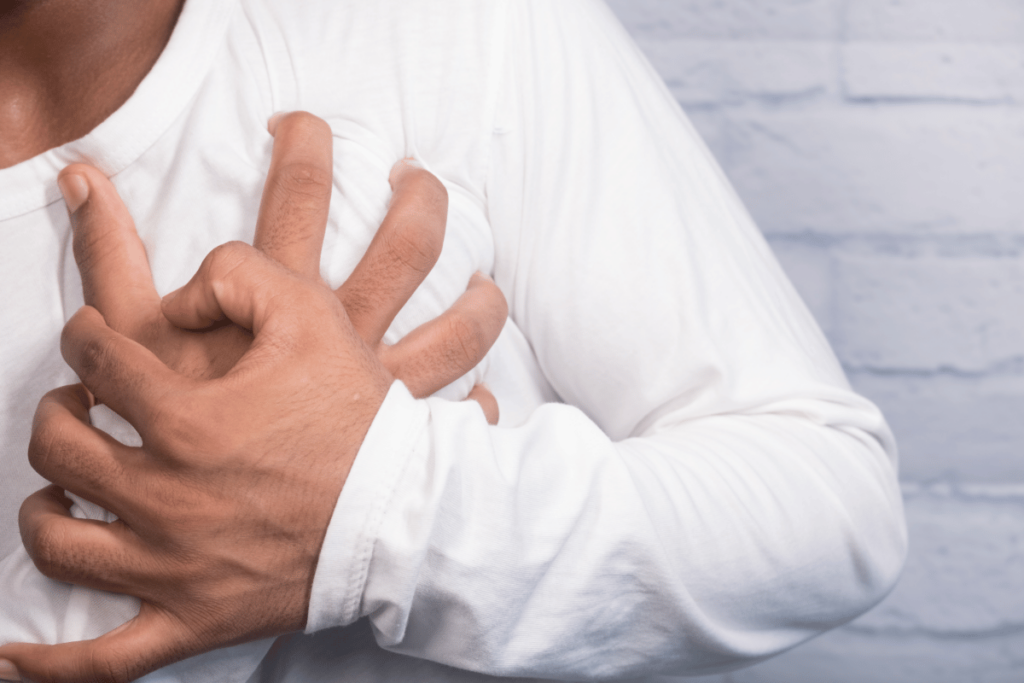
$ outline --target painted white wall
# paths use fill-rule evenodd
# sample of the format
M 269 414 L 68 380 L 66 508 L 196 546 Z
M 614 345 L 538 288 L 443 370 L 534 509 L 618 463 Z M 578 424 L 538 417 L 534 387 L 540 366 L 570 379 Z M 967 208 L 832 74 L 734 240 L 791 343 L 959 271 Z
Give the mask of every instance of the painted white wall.
M 724 683 L 1015 683 L 1024 682 L 1024 0 L 608 0 L 705 137 L 833 343 L 855 386 L 882 406 L 899 438 L 912 551 L 901 585 L 882 605 L 853 623 L 756 668 L 703 680 Z

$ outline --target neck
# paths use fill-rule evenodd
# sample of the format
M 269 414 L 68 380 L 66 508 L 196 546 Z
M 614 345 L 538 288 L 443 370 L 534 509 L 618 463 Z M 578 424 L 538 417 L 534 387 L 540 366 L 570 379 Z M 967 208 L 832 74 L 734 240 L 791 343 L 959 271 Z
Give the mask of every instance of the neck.
M 125 102 L 152 67 L 166 45 L 185 0 L 0 0 L 0 168 L 8 167 L 87 134 Z

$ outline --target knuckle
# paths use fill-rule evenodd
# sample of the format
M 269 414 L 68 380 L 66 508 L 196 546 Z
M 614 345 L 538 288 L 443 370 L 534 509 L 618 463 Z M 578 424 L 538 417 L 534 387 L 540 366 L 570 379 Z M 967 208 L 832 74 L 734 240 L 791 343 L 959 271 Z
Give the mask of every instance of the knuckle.
M 439 258 L 443 245 L 444 232 L 442 223 L 441 230 L 424 230 L 422 216 L 412 207 L 405 207 L 396 218 L 393 228 L 382 236 L 383 245 L 390 257 L 401 265 L 418 273 L 428 274 Z
M 135 676 L 132 670 L 133 655 L 116 646 L 110 646 L 103 650 L 93 650 L 90 659 L 90 668 L 95 674 L 97 681 L 104 683 L 129 683 Z
M 80 373 L 87 376 L 105 373 L 108 368 L 115 363 L 116 353 L 113 339 L 107 336 L 93 336 L 80 343 L 78 357 Z
M 66 431 L 52 419 L 44 419 L 34 425 L 30 438 L 28 450 L 29 461 L 34 470 L 45 477 L 51 468 L 51 463 L 62 460 L 61 455 L 67 452 L 70 446 Z
M 46 577 L 57 580 L 65 576 L 68 563 L 67 536 L 63 525 L 51 519 L 35 527 L 25 542 L 26 549 L 38 570 Z
M 275 172 L 274 185 L 285 195 L 295 195 L 314 198 L 320 200 L 330 195 L 332 184 L 332 175 L 330 170 L 306 161 L 291 161 L 280 166 Z
M 231 272 L 252 256 L 253 248 L 241 241 L 232 241 L 216 246 L 209 254 L 203 264 L 208 279 L 212 281 L 221 281 L 228 277 Z
M 73 250 L 76 262 L 85 281 L 89 283 L 91 273 L 118 249 L 119 245 L 116 240 L 111 239 L 114 231 L 109 229 L 105 230 L 97 229 L 81 229 L 75 231 L 73 241 Z
M 227 242 L 217 246 L 211 251 L 208 257 L 211 269 L 214 273 L 218 273 L 226 269 L 230 270 L 249 257 L 252 250 L 250 246 L 243 242 L 235 240 Z
M 85 305 L 75 312 L 61 330 L 60 343 L 62 351 L 75 348 L 79 343 L 78 341 L 84 332 L 84 326 L 88 325 L 91 321 L 105 320 L 98 310 L 89 305 Z
M 348 316 L 354 320 L 362 320 L 372 315 L 379 308 L 374 298 L 374 292 L 360 283 L 349 280 L 338 290 L 338 297 Z
M 147 421 L 150 426 L 150 436 L 158 444 L 163 445 L 168 455 L 183 451 L 188 451 L 189 447 L 202 440 L 204 431 L 190 409 L 186 401 L 172 395 L 163 396 L 163 400 L 155 402 L 148 408 Z
M 430 172 L 423 170 L 416 170 L 409 173 L 404 183 L 404 188 L 411 200 L 411 204 L 415 206 L 418 211 L 436 216 L 447 217 L 448 197 L 447 190 L 442 182 Z
M 385 246 L 392 259 L 405 268 L 424 275 L 430 272 L 436 262 L 438 255 L 429 243 L 425 243 L 409 232 L 402 231 L 391 235 L 385 240 Z
M 485 345 L 482 332 L 479 327 L 474 321 L 458 316 L 453 316 L 447 323 L 446 336 L 449 362 L 460 365 L 464 362 L 474 363 L 482 356 L 481 352 Z
M 498 324 L 498 329 L 498 333 L 508 317 L 508 304 L 503 292 L 492 280 L 485 280 L 482 286 L 485 304 L 485 309 L 488 315 L 488 319 Z

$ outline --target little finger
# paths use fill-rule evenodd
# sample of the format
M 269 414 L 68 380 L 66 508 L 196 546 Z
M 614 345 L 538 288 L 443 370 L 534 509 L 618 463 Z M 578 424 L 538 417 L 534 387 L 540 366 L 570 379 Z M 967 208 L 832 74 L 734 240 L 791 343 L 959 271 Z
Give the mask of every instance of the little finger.
M 119 521 L 109 523 L 72 517 L 70 511 L 71 502 L 59 486 L 51 485 L 31 495 L 23 502 L 19 515 L 19 525 L 23 543 L 29 556 L 42 574 L 55 580 L 112 592 L 140 595 L 142 586 L 159 571 L 160 564 L 127 526 Z
M 404 382 L 412 394 L 418 398 L 427 396 L 456 380 L 477 365 L 483 358 L 497 339 L 507 318 L 507 304 L 500 290 L 492 280 L 478 273 L 473 276 L 466 291 L 445 313 L 415 329 L 393 346 L 382 349 L 381 360 L 393 375 Z
M 80 683 L 84 681 L 99 683 L 127 683 L 163 666 L 210 648 L 197 644 L 194 636 L 169 614 L 143 603 L 138 616 L 97 639 L 52 645 L 17 643 L 0 646 L 0 659 L 8 661 L 17 669 L 17 674 L 36 683 Z
M 138 498 L 134 463 L 139 457 L 137 450 L 125 446 L 89 423 L 88 405 L 92 401 L 85 388 L 79 384 L 59 388 L 47 393 L 40 402 L 35 413 L 28 452 L 30 464 L 42 476 L 55 484 L 105 508 L 120 517 L 130 516 L 132 501 Z
M 498 402 L 487 386 L 483 384 L 477 384 L 470 392 L 465 400 L 468 401 L 475 401 L 480 404 L 489 425 L 497 425 L 499 420 L 500 414 Z

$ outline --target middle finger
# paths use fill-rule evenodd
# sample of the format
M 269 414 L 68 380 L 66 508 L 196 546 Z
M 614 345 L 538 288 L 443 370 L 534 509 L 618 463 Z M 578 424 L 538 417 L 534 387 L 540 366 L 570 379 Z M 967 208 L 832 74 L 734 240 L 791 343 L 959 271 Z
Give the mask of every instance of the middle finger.
M 288 268 L 310 277 L 318 277 L 321 252 L 328 214 L 332 187 L 332 134 L 327 122 L 309 113 L 300 111 L 274 117 L 269 125 L 274 138 L 272 158 L 261 202 L 253 245 Z
M 42 574 L 55 580 L 118 593 L 132 592 L 136 596 L 145 598 L 150 591 L 140 591 L 147 578 L 158 572 L 161 563 L 129 528 L 119 521 L 111 523 L 73 518 L 69 511 L 71 503 L 59 487 L 51 485 L 29 496 L 23 503 L 19 516 L 19 524 L 24 545 L 29 556 Z

